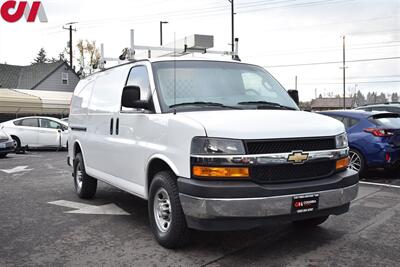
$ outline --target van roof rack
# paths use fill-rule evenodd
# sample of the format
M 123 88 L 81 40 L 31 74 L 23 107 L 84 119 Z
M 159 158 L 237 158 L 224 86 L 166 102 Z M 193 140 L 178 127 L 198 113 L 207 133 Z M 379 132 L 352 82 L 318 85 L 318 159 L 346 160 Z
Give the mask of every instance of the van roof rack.
M 177 57 L 195 53 L 210 54 L 215 54 L 232 56 L 233 60 L 241 61 L 238 55 L 238 43 L 239 39 L 235 37 L 235 51 L 222 51 L 210 50 L 214 45 L 214 37 L 211 35 L 207 35 L 195 34 L 176 41 L 174 43 L 163 46 L 152 46 L 136 45 L 134 41 L 134 30 L 130 29 L 130 48 L 125 48 L 119 58 L 104 57 L 104 44 L 101 44 L 101 57 L 99 67 L 101 70 L 105 70 L 105 64 L 109 61 L 114 61 L 118 62 L 118 65 L 127 63 L 128 62 L 134 62 L 141 59 L 146 59 L 154 57 L 163 57 L 168 56 Z M 137 50 L 145 51 L 144 58 L 136 58 L 135 55 Z M 145 55 L 146 51 L 148 55 Z

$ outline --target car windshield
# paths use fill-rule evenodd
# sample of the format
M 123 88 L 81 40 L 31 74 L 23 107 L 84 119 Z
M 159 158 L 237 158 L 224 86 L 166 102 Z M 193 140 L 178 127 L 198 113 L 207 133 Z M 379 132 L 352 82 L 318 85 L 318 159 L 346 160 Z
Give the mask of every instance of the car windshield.
M 159 90 L 160 99 L 162 110 L 166 112 L 176 109 L 192 109 L 197 110 L 220 109 L 289 109 L 298 110 L 297 106 L 284 89 L 272 76 L 262 68 L 252 65 L 229 62 L 187 60 L 183 61 L 178 60 L 176 61 L 166 61 L 153 63 L 156 85 Z

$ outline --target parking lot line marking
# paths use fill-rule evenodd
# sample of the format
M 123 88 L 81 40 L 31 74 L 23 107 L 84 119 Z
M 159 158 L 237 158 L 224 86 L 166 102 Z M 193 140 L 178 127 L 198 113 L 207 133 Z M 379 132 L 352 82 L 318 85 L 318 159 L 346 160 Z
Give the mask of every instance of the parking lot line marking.
M 76 209 L 72 211 L 67 211 L 63 213 L 87 214 L 108 215 L 130 215 L 130 214 L 112 203 L 98 206 L 81 203 L 77 202 L 61 200 L 57 200 L 59 201 L 47 202 L 50 204 Z
M 400 189 L 400 186 L 396 185 L 386 184 L 381 183 L 367 182 L 362 181 L 358 182 L 361 184 L 372 185 L 381 186 L 385 187 L 396 188 Z
M 28 169 L 29 166 L 18 166 L 16 167 L 15 167 L 11 169 L 0 169 L 0 171 L 2 171 L 8 174 L 11 174 L 21 172 L 30 171 L 34 169 Z

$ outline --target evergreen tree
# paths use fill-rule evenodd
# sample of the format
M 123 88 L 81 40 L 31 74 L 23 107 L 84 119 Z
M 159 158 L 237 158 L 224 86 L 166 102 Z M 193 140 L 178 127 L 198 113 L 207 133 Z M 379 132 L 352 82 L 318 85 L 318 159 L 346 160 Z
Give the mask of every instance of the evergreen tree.
M 41 48 L 38 53 L 37 56 L 32 63 L 32 65 L 35 64 L 41 63 L 45 63 L 49 62 L 49 59 L 47 58 L 47 54 L 45 50 L 43 49 L 45 48 Z
M 357 106 L 361 106 L 366 104 L 366 100 L 364 95 L 362 94 L 360 90 L 358 90 L 355 96 L 355 101 L 357 105 Z

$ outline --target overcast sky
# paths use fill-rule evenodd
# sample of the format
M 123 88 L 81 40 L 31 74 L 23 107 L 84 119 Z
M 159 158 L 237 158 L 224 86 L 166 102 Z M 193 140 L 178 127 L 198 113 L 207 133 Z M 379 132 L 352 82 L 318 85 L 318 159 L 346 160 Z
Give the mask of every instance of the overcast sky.
M 347 88 L 350 93 L 359 88 L 364 94 L 369 91 L 400 92 L 400 21 L 400 0 L 236 0 L 235 35 L 240 38 L 239 53 L 242 60 L 264 66 L 288 89 L 294 88 L 295 75 L 298 75 L 298 87 L 301 100 L 308 100 L 319 94 L 326 94 L 331 91 L 335 93 L 342 93 L 342 76 L 341 63 L 333 63 L 342 61 L 342 35 L 346 36 L 346 58 L 350 61 L 347 65 Z M 49 23 L 27 23 L 22 19 L 16 23 L 6 23 L 0 20 L 0 62 L 17 65 L 29 65 L 41 47 L 45 48 L 49 56 L 56 57 L 65 47 L 69 37 L 68 32 L 62 29 L 63 24 L 74 21 L 78 31 L 74 33 L 74 43 L 80 39 L 88 39 L 105 44 L 106 56 L 117 57 L 123 48 L 129 46 L 129 29 L 134 28 L 136 44 L 159 45 L 159 20 L 169 21 L 164 27 L 164 43 L 172 42 L 175 34 L 178 38 L 195 33 L 214 35 L 216 50 L 230 50 L 230 4 L 228 0 L 120 0 L 108 1 L 70 0 L 66 1 L 48 0 L 43 2 Z

